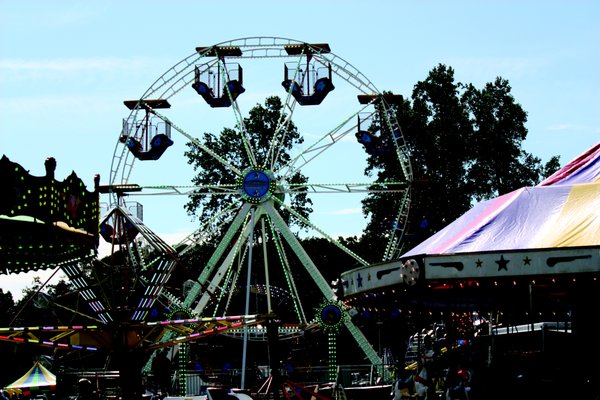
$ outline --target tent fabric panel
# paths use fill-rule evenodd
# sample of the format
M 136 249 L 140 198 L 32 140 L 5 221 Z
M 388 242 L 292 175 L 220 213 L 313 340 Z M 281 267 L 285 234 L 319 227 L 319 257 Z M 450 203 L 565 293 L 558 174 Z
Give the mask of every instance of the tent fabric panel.
M 479 203 L 452 223 L 403 255 L 401 258 L 432 254 L 446 254 L 536 248 L 590 246 L 600 244 L 600 215 L 600 183 L 588 183 L 590 184 L 540 186 L 523 188 L 497 198 Z
M 533 243 L 533 247 L 543 248 L 550 247 L 561 247 L 590 246 L 600 244 L 600 184 L 588 184 L 574 185 L 565 204 L 560 213 L 556 215 L 554 219 L 548 222 L 542 229 L 546 234 L 540 237 Z
M 545 186 L 559 184 L 570 184 L 596 182 L 600 182 L 600 141 L 595 145 L 570 162 L 558 171 L 553 174 L 545 180 L 541 182 L 538 186 Z
M 554 187 L 528 187 L 519 189 L 494 199 L 479 203 L 452 223 L 402 256 L 403 258 L 421 254 L 443 254 L 476 251 L 490 251 L 498 249 L 508 250 L 527 247 L 534 238 L 540 231 L 540 227 L 545 224 L 547 216 L 559 213 L 569 194 L 570 186 L 556 186 Z
M 556 220 L 570 192 L 570 186 L 558 186 L 543 188 L 523 188 L 504 209 L 485 224 L 478 227 L 471 236 L 445 252 L 460 253 L 479 251 L 510 250 L 529 248 L 537 236 L 547 234 L 541 227 L 550 220 Z
M 522 188 L 496 198 L 480 202 L 447 226 L 401 256 L 400 260 L 418 256 L 490 251 L 522 250 L 536 248 L 594 246 L 600 245 L 600 196 L 598 192 L 600 185 L 600 141 L 537 186 Z
M 17 388 L 26 387 L 28 386 L 24 386 L 25 382 L 27 379 L 33 372 L 37 364 L 36 362 L 23 376 L 22 376 L 14 382 L 6 387 L 7 388 Z
M 56 377 L 51 372 L 38 362 L 36 362 L 33 367 L 20 378 L 11 384 L 5 387 L 8 389 L 27 388 L 31 387 L 54 386 L 56 385 Z
M 519 192 L 515 191 L 494 199 L 483 201 L 477 204 L 471 209 L 460 217 L 453 223 L 447 226 L 408 252 L 402 257 L 421 254 L 440 253 L 448 251 L 463 240 L 467 240 L 472 233 L 477 230 L 491 218 L 499 213 Z

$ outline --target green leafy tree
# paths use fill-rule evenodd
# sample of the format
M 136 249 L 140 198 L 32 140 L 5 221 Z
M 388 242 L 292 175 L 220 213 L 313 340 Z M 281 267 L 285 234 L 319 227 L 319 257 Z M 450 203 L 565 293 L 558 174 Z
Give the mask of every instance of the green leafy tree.
M 387 188 L 393 190 L 392 192 L 374 190 L 368 197 L 363 200 L 363 209 L 368 218 L 364 234 L 358 242 L 346 239 L 347 247 L 357 250 L 358 254 L 364 255 L 369 262 L 379 262 L 385 250 L 388 240 L 382 240 L 382 234 L 384 235 L 392 229 L 392 222 L 396 219 L 398 211 L 404 202 L 404 193 L 396 191 L 400 189 L 409 190 L 408 183 L 403 187 L 398 186 L 399 183 L 406 183 L 407 179 L 399 163 L 396 145 L 394 141 L 402 130 L 393 133 L 394 125 L 389 123 L 385 119 L 399 110 L 408 105 L 399 95 L 394 104 L 388 104 L 391 110 L 384 110 L 380 102 L 375 105 L 376 110 L 373 117 L 373 124 L 369 129 L 372 133 L 376 132 L 376 140 L 381 143 L 381 151 L 369 152 L 365 174 L 377 183 L 391 183 Z
M 469 156 L 469 141 L 473 135 L 473 128 L 466 109 L 461 102 L 460 93 L 462 85 L 454 81 L 454 71 L 450 68 L 440 65 L 431 71 L 425 81 L 419 82 L 415 85 L 412 95 L 412 106 L 409 114 L 401 119 L 409 121 L 404 133 L 409 146 L 414 179 L 423 184 L 413 192 L 413 211 L 410 229 L 424 231 L 437 230 L 469 208 L 471 197 L 468 191 L 466 176 Z
M 408 240 L 419 242 L 442 228 L 472 207 L 475 202 L 503 194 L 524 186 L 534 185 L 558 168 L 558 157 L 553 157 L 546 165 L 542 165 L 541 160 L 521 149 L 527 134 L 526 124 L 527 114 L 512 96 L 509 82 L 499 77 L 482 89 L 455 81 L 454 70 L 450 67 L 440 64 L 431 70 L 426 79 L 415 84 L 410 100 L 406 99 L 396 106 L 398 118 L 410 153 L 413 175 L 410 216 L 405 226 Z M 382 224 L 385 219 L 381 211 L 390 208 L 390 202 L 383 202 L 374 194 L 363 201 L 363 210 L 372 217 L 365 231 L 365 240 L 377 247 L 377 241 L 389 227 Z M 381 177 L 394 173 L 394 165 L 384 160 L 372 160 L 377 155 L 371 155 L 367 169 Z
M 0 326 L 7 326 L 11 322 L 14 311 L 14 302 L 13 297 L 11 292 L 5 292 L 0 287 Z
M 522 149 L 521 144 L 526 138 L 528 132 L 525 126 L 527 115 L 511 94 L 511 88 L 508 81 L 498 77 L 494 83 L 487 83 L 482 90 L 478 90 L 472 84 L 466 85 L 462 100 L 470 115 L 474 129 L 474 134 L 469 144 L 473 150 L 472 159 L 468 161 L 468 174 L 467 178 L 471 194 L 474 199 L 480 200 L 503 194 L 523 186 L 529 186 L 537 184 L 545 171 L 540 159 L 533 156 Z
M 11 292 L 4 292 L 0 287 L 0 327 L 8 327 L 13 317 L 15 311 L 14 308 L 15 303 Z M 4 362 L 0 364 L 0 388 L 11 383 L 12 371 L 15 367 L 12 362 Z M 0 359 L 5 360 L 16 360 L 16 346 L 11 343 L 0 342 Z

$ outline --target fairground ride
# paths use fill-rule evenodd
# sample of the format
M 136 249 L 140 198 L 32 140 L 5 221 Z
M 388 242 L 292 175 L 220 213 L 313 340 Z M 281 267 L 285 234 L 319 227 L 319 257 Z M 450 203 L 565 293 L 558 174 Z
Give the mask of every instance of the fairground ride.
M 99 222 L 99 236 L 111 244 L 113 253 L 127 254 L 121 274 L 127 277 L 116 303 L 93 290 L 85 273 L 87 258 L 76 257 L 59 265 L 96 313 L 101 327 L 49 327 L 27 328 L 29 335 L 11 327 L 4 339 L 74 349 L 108 348 L 133 367 L 121 369 L 122 376 L 138 380 L 136 364 L 130 355 L 180 344 L 225 331 L 243 338 L 245 342 L 274 336 L 256 326 L 260 323 L 277 329 L 277 338 L 295 337 L 309 327 L 320 327 L 330 335 L 329 366 L 335 365 L 335 333 L 346 327 L 371 364 L 382 365 L 382 359 L 352 321 L 351 313 L 322 275 L 321 269 L 301 244 L 284 213 L 350 256 L 358 266 L 397 258 L 410 203 L 409 184 L 412 178 L 410 160 L 394 108 L 401 96 L 382 93 L 352 65 L 332 52 L 326 43 L 314 44 L 274 37 L 255 37 L 232 40 L 200 48 L 167 70 L 137 99 L 123 102 L 130 111 L 117 138 L 108 185 L 96 185 L 96 194 L 107 193 L 110 206 Z M 384 255 L 359 255 L 350 249 L 296 209 L 291 199 L 299 193 L 328 197 L 359 199 L 374 193 L 392 197 L 394 205 Z M 229 204 L 177 245 L 172 247 L 146 226 L 133 198 L 154 195 L 194 195 L 225 198 Z M 179 168 L 185 167 L 184 151 L 176 144 L 181 139 L 226 170 L 231 180 L 216 180 L 213 184 L 197 186 L 157 183 L 161 163 L 176 156 Z M 245 96 L 252 103 L 252 92 L 283 96 L 283 110 L 271 136 L 261 143 L 254 141 L 244 119 Z M 182 257 L 214 232 L 224 232 L 208 261 L 198 268 L 199 273 L 183 295 L 169 292 L 165 287 Z M 221 127 L 232 121 L 246 156 L 243 164 L 230 160 L 227 153 L 191 134 L 209 120 Z M 385 156 L 394 160 L 399 175 L 393 179 L 377 179 L 365 174 L 365 154 Z M 300 285 L 311 281 L 324 298 L 314 318 L 302 307 Z M 274 316 L 273 298 L 277 289 L 289 296 L 295 321 L 280 321 Z M 305 142 L 284 156 L 286 136 L 296 125 Z M 263 252 L 263 283 L 251 282 L 254 252 Z M 262 290 L 267 307 L 260 312 L 250 313 L 250 290 Z M 231 318 L 232 297 L 242 287 L 245 292 L 245 310 Z M 172 312 L 169 322 L 156 320 L 156 304 L 166 304 Z M 283 73 L 283 81 L 269 77 L 272 64 Z M 292 178 L 298 171 L 308 176 L 308 182 L 296 183 Z M 185 175 L 167 165 L 169 179 Z M 278 288 L 270 279 L 277 275 L 285 278 Z M 261 76 L 260 85 L 247 84 Z M 315 201 L 315 215 L 319 214 L 320 203 Z M 49 338 L 43 332 L 60 331 Z M 136 387 L 131 394 L 132 398 L 139 395 Z M 303 272 L 303 282 L 296 282 Z
M 402 97 L 382 93 L 360 72 L 348 62 L 333 53 L 327 43 L 313 44 L 275 37 L 251 37 L 196 48 L 195 52 L 170 68 L 151 85 L 138 100 L 124 101 L 131 112 L 124 122 L 114 153 L 110 177 L 112 216 L 127 214 L 128 203 L 136 195 L 188 195 L 226 198 L 228 204 L 177 247 L 180 256 L 211 233 L 225 232 L 210 259 L 199 270 L 199 275 L 184 298 L 178 299 L 163 292 L 178 309 L 189 316 L 226 315 L 231 296 L 246 271 L 248 289 L 250 285 L 252 252 L 262 248 L 264 255 L 266 314 L 272 313 L 269 277 L 274 268 L 280 269 L 285 277 L 285 290 L 292 297 L 296 318 L 293 324 L 300 330 L 311 323 L 302 305 L 289 258 L 296 258 L 323 295 L 322 316 L 327 312 L 336 316 L 329 324 L 334 327 L 346 326 L 371 363 L 381 365 L 381 359 L 353 323 L 348 312 L 294 233 L 282 213 L 288 213 L 354 259 L 357 265 L 367 265 L 374 261 L 387 261 L 399 255 L 402 236 L 410 201 L 408 186 L 412 176 L 408 153 L 394 109 Z M 371 193 L 385 193 L 395 199 L 384 255 L 375 260 L 356 254 L 319 227 L 320 223 L 303 217 L 290 199 L 302 191 L 312 197 L 324 196 L 351 197 L 358 200 Z M 136 184 L 145 176 L 153 176 L 151 163 L 158 165 L 171 152 L 179 153 L 178 168 L 187 162 L 174 144 L 179 138 L 192 144 L 190 148 L 213 160 L 227 174 L 217 174 L 213 182 L 199 186 L 160 184 Z M 257 92 L 283 96 L 283 110 L 271 136 L 257 141 L 244 116 L 245 97 L 251 98 Z M 225 126 L 232 121 L 245 153 L 245 161 L 231 160 L 223 148 L 194 135 L 209 119 L 216 126 Z M 398 172 L 399 179 L 376 179 L 365 175 L 364 169 L 366 154 L 391 157 Z M 149 285 L 134 317 L 143 318 L 160 292 Z M 286 136 L 297 126 L 305 141 L 286 153 Z M 309 182 L 293 182 L 294 174 L 305 171 Z M 277 256 L 274 261 L 268 258 L 266 246 L 275 246 Z M 293 335 L 293 329 L 281 327 L 280 337 Z M 169 176 L 180 176 L 179 172 L 169 169 Z M 152 279 L 158 285 L 168 276 Z M 118 190 L 128 191 L 127 196 L 119 196 Z M 273 79 L 278 70 L 283 79 Z M 188 114 L 176 112 L 179 106 Z M 109 221 L 111 226 L 118 225 L 118 221 Z M 316 214 L 321 203 L 315 202 Z M 176 123 L 175 118 L 183 120 L 182 124 Z

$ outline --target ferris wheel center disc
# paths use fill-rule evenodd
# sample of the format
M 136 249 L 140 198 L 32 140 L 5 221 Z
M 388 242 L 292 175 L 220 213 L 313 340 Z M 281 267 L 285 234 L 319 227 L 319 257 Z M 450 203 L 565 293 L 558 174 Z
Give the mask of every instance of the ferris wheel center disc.
M 264 196 L 268 194 L 271 186 L 271 178 L 265 172 L 258 170 L 252 170 L 244 176 L 242 183 L 242 189 L 245 195 L 246 195 L 251 199 L 258 200 L 263 199 Z

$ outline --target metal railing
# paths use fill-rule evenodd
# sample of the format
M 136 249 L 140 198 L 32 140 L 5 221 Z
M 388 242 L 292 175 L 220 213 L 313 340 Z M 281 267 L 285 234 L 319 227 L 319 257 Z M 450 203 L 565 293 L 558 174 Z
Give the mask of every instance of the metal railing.
M 337 377 L 335 383 L 329 379 L 329 366 L 325 365 L 296 367 L 287 364 L 280 367 L 279 375 L 285 379 L 308 387 L 334 383 L 341 387 L 360 387 L 386 385 L 391 384 L 395 374 L 393 365 L 373 365 L 369 364 L 359 365 L 337 365 Z M 240 388 L 241 382 L 242 369 L 213 369 L 209 371 L 186 370 L 174 372 L 172 382 L 177 382 L 180 373 L 185 373 L 186 395 L 201 395 L 206 394 L 206 389 L 210 387 L 231 387 Z M 246 370 L 246 389 L 250 389 L 261 384 L 271 373 L 269 366 L 258 366 L 258 367 Z

